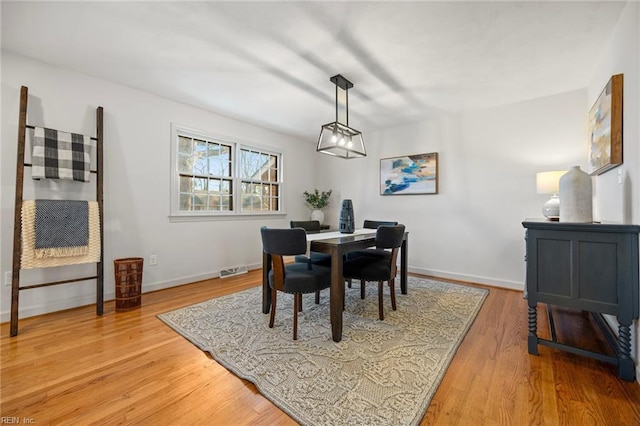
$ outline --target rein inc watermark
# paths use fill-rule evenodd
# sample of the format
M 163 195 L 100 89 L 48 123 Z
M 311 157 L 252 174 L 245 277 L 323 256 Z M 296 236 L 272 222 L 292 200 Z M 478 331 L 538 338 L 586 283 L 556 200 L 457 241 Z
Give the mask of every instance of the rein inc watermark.
M 30 417 L 8 416 L 0 416 L 0 424 L 34 424 L 36 423 L 34 419 Z

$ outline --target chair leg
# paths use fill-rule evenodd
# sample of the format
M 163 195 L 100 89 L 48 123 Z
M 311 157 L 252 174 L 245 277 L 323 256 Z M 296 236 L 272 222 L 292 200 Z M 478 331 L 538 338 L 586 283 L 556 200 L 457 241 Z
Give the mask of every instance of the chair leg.
M 320 293 L 318 289 L 315 293 L 315 304 L 319 304 L 320 302 Z
M 347 282 L 348 288 L 352 288 L 352 279 L 348 279 Z
M 393 279 L 389 280 L 390 293 L 391 297 L 392 308 L 394 311 L 397 310 L 396 306 L 395 287 L 395 280 L 392 278 Z
M 361 295 L 361 299 L 365 299 L 366 281 L 367 280 L 361 280 L 360 291 Z
M 299 293 L 293 296 L 297 298 L 298 305 L 297 303 L 298 308 L 298 312 L 301 312 L 302 310 L 303 305 L 302 300 L 302 293 Z
M 301 296 L 301 293 L 297 293 L 299 294 L 294 294 L 294 304 L 293 325 L 293 340 L 297 340 L 297 333 L 298 317 L 298 313 L 299 309 L 300 299 L 298 296 Z
M 269 328 L 273 328 L 274 324 L 275 315 L 277 298 L 277 290 L 273 289 L 272 288 L 271 303 L 271 308 L 270 319 Z
M 383 303 L 383 286 L 384 282 L 383 281 L 379 281 L 378 297 L 379 301 L 379 318 L 380 320 L 384 320 Z

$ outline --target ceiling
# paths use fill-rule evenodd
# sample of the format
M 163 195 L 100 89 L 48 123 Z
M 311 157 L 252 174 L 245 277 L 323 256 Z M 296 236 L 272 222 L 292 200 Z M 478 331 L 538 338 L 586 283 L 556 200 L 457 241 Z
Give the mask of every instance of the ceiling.
M 355 84 L 349 92 L 349 125 L 363 132 L 370 132 L 448 113 L 508 104 L 586 87 L 624 6 L 624 2 L 556 2 L 552 1 L 484 2 L 370 2 L 366 1 L 314 2 L 183 2 L 20 2 L 2 1 L 2 48 L 74 71 L 81 72 L 315 142 L 321 125 L 335 120 L 335 87 L 328 78 L 339 73 Z

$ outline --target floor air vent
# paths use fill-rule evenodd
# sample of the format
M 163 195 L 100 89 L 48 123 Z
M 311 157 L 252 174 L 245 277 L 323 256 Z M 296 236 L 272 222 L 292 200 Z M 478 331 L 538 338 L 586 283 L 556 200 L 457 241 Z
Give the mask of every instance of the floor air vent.
M 220 271 L 220 278 L 224 278 L 237 275 L 243 274 L 248 272 L 247 266 L 239 266 L 235 267 L 224 269 Z

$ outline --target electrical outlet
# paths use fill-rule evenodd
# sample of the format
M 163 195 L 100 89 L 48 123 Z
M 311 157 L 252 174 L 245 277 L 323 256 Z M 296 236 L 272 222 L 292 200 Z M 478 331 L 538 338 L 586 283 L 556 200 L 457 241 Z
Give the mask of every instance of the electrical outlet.
M 6 271 L 4 274 L 4 285 L 6 286 L 10 286 L 12 282 L 12 272 L 10 271 Z
M 153 254 L 149 256 L 149 265 L 152 266 L 156 266 L 158 262 L 158 260 L 157 255 Z

